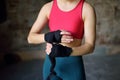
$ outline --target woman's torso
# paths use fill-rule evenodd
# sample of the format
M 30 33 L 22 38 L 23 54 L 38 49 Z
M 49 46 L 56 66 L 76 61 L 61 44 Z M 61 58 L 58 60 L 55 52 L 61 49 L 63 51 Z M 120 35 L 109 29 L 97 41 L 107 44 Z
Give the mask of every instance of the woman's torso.
M 80 38 L 74 38 L 74 40 L 72 42 L 68 43 L 61 43 L 62 45 L 70 47 L 76 47 L 81 45 L 82 41 L 82 37 Z M 79 2 L 75 2 L 77 3 L 71 6 L 73 7 L 69 7 L 65 8 L 65 6 L 63 9 L 63 6 L 60 6 L 59 1 L 60 0 L 57 0 L 57 5 L 60 11 L 61 8 L 61 11 L 65 12 L 63 11 L 68 12 L 74 10 L 75 7 L 76 9 L 76 5 L 77 6 Z M 50 16 L 47 18 L 50 18 L 52 8 L 53 2 L 52 0 L 51 4 L 48 16 Z M 82 15 L 81 13 L 80 15 Z M 82 11 L 82 10 L 81 9 L 81 11 Z M 82 17 L 81 18 L 82 20 Z M 68 18 L 68 20 L 69 20 L 69 19 Z M 83 25 L 82 24 L 82 26 L 83 26 Z

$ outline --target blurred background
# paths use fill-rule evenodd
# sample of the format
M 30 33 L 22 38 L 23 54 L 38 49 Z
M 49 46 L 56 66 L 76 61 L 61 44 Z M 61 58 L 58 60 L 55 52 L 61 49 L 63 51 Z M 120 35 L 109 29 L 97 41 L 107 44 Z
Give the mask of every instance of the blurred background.
M 42 80 L 42 68 L 45 56 L 45 44 L 36 45 L 32 45 L 28 44 L 27 39 L 27 37 L 32 25 L 37 17 L 39 12 L 41 8 L 45 3 L 51 1 L 49 0 L 0 0 L 0 80 Z M 83 56 L 86 74 L 87 80 L 120 80 L 120 35 L 120 4 L 120 0 L 87 0 L 90 4 L 94 6 L 96 12 L 97 20 L 97 24 L 96 28 L 97 32 L 97 38 L 95 51 L 91 54 L 90 54 Z M 47 27 L 43 30 L 43 32 L 47 32 L 49 27 L 45 26 Z

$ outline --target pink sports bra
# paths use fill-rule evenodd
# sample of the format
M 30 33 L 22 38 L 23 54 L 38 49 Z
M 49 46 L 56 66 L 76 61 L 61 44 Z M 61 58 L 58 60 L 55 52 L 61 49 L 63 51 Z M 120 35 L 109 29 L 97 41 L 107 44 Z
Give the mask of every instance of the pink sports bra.
M 65 30 L 71 32 L 71 33 L 73 37 L 78 39 L 82 39 L 84 34 L 84 23 L 82 19 L 82 9 L 84 1 L 85 0 L 80 0 L 78 4 L 77 4 L 75 8 L 69 11 L 64 11 L 60 10 L 60 9 L 57 4 L 57 0 L 54 0 L 53 3 L 49 19 L 49 25 L 50 31 L 63 30 Z

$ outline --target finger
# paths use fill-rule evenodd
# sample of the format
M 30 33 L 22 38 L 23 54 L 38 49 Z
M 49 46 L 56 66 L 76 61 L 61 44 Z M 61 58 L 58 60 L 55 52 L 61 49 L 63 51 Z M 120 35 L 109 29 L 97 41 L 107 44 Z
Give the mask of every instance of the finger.
M 71 35 L 71 33 L 67 31 L 62 30 L 60 34 L 63 35 Z
M 73 37 L 72 36 L 64 35 L 62 37 L 63 39 L 67 39 L 70 40 L 68 39 L 73 40 Z
M 49 55 L 51 53 L 51 49 L 48 48 L 44 51 Z
M 48 48 L 52 48 L 52 44 L 48 43 L 47 43 L 46 47 Z
M 46 48 L 45 52 L 49 55 L 51 52 L 52 44 L 48 43 L 46 44 Z
M 73 38 L 69 36 L 63 36 L 61 40 L 61 42 L 65 43 L 69 43 L 73 41 Z
M 50 46 L 52 44 L 48 43 L 47 42 L 47 46 Z

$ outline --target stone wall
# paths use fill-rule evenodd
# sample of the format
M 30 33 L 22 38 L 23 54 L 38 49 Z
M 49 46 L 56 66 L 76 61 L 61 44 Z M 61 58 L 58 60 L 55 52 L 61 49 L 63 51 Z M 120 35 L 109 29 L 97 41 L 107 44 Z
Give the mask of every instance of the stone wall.
M 44 4 L 50 0 L 36 0 L 6 0 L 7 12 L 7 20 L 3 23 L 0 24 L 0 53 L 17 52 L 21 53 L 22 50 L 22 52 L 26 51 L 28 54 L 30 50 L 31 51 L 35 51 L 44 50 L 44 44 L 42 45 L 29 45 L 27 41 L 27 37 L 30 29 L 35 20 L 36 19 L 40 9 L 43 5 Z M 96 28 L 97 32 L 97 37 L 96 46 L 104 46 L 106 50 L 106 54 L 115 54 L 120 53 L 120 49 L 119 51 L 120 45 L 120 38 L 119 33 L 120 29 L 119 24 L 120 26 L 120 4 L 119 6 L 120 0 L 87 0 L 90 4 L 94 6 L 96 12 L 97 20 L 97 24 Z M 43 31 L 47 31 L 49 29 L 47 28 Z
M 120 38 L 119 33 L 120 29 L 119 24 L 120 26 L 120 4 L 119 6 L 120 1 L 118 0 L 86 0 L 89 2 L 94 6 L 96 12 L 97 20 L 97 24 L 96 28 L 97 32 L 97 44 L 98 46 L 103 45 L 105 45 L 106 46 L 108 50 L 107 51 L 108 54 L 113 54 L 120 53 L 120 49 L 119 51 L 120 45 Z
M 0 24 L 0 51 L 1 55 L 9 53 L 20 53 L 18 54 L 23 53 L 23 54 L 25 53 L 29 53 L 34 51 L 35 50 L 40 50 L 42 45 L 29 45 L 27 41 L 27 37 L 33 23 L 37 17 L 38 14 L 40 10 L 43 5 L 44 4 L 50 0 L 36 0 L 38 1 L 32 0 L 6 0 L 7 14 L 7 20 L 4 22 Z M 46 27 L 45 31 L 47 29 Z
M 97 19 L 96 31 L 97 35 L 96 46 L 94 53 L 91 55 L 84 56 L 85 69 L 86 71 L 87 80 L 120 80 L 119 74 L 120 74 L 118 70 L 119 70 L 120 64 L 119 60 L 120 46 L 120 38 L 119 34 L 120 28 L 120 4 L 119 6 L 120 0 L 86 0 L 95 8 Z M 45 56 L 45 54 L 43 54 L 45 49 L 45 44 L 37 45 L 32 45 L 28 44 L 27 39 L 27 37 L 32 25 L 37 17 L 39 11 L 43 5 L 44 4 L 50 0 L 6 0 L 7 15 L 7 19 L 5 22 L 1 23 L 0 24 L 0 67 L 2 66 L 1 62 L 4 63 L 5 61 L 3 56 L 10 53 L 16 56 L 15 54 L 19 55 L 22 59 L 23 60 L 29 60 L 37 58 L 44 58 Z M 48 30 L 47 26 L 43 31 L 44 32 L 48 31 Z M 7 58 L 8 63 L 11 59 L 11 57 L 10 56 L 8 60 Z M 12 60 L 17 60 L 15 59 L 17 58 L 13 59 Z M 11 62 L 13 63 L 15 61 Z M 112 57 L 111 55 L 112 53 Z

